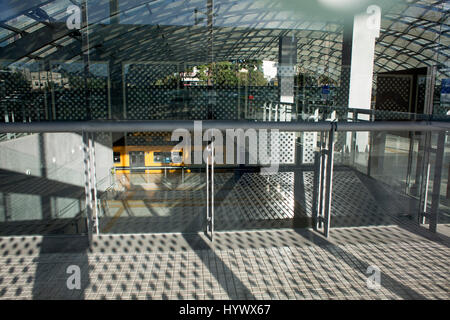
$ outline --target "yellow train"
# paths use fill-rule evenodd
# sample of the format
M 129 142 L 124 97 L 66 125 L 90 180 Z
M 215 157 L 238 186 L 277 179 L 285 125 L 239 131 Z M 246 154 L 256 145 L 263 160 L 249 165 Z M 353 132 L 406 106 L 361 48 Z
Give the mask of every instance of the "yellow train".
M 113 146 L 114 169 L 116 173 L 121 173 L 140 172 L 151 173 L 174 172 L 182 168 L 188 173 L 192 170 L 185 168 L 188 159 L 189 154 L 180 148 L 174 145 L 178 143 L 171 140 L 171 133 L 144 132 L 128 133 L 126 140 L 118 140 L 116 145 Z M 199 147 L 191 146 L 191 153 L 200 148 L 203 154 L 205 145 Z M 223 152 L 224 146 L 216 146 L 216 152 Z M 169 169 L 173 167 L 179 169 Z M 192 167 L 192 165 L 187 166 Z
M 174 149 L 173 146 L 114 146 L 113 148 L 114 166 L 116 173 L 129 173 L 132 171 L 139 171 L 147 173 L 161 173 L 165 170 L 172 172 L 176 171 L 176 169 L 166 169 L 172 167 L 180 167 L 184 166 L 184 155 L 182 150 Z M 155 170 L 151 168 L 155 166 Z

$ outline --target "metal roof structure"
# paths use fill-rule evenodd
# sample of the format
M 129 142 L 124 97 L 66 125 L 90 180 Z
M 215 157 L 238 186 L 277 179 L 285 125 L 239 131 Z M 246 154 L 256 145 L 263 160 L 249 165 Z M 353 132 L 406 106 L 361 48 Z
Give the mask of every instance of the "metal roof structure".
M 212 6 L 212 40 L 208 23 L 208 0 L 103 0 L 99 1 L 73 0 L 33 0 L 29 1 L 11 0 L 0 5 L 0 59 L 9 63 L 31 64 L 49 61 L 67 61 L 82 60 L 82 53 L 89 53 L 90 61 L 176 61 L 186 63 L 249 59 L 278 60 L 278 40 L 280 36 L 295 36 L 298 40 L 298 64 L 312 73 L 325 66 L 331 77 L 338 78 L 340 74 L 343 32 L 343 22 L 349 14 L 338 15 L 319 7 L 320 1 L 303 1 L 293 9 L 291 1 L 285 0 L 277 2 L 264 0 L 252 1 L 215 0 Z M 376 42 L 374 68 L 374 73 L 422 67 L 438 64 L 448 65 L 450 51 L 449 4 L 444 0 L 395 0 L 397 1 L 378 1 L 382 9 L 381 32 Z M 87 24 L 83 24 L 81 30 L 69 30 L 65 23 L 70 15 L 69 6 L 74 5 L 81 7 L 87 3 Z M 87 34 L 88 40 L 82 38 Z

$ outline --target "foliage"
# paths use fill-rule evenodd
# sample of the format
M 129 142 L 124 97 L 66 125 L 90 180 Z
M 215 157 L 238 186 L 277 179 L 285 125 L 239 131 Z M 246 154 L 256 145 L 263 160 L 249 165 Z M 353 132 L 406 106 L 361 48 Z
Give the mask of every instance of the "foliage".
M 336 86 L 337 82 L 330 77 L 323 73 L 319 75 L 306 70 L 300 69 L 298 75 L 297 73 L 296 80 L 297 84 L 299 87 L 310 86 L 319 86 L 327 84 Z
M 202 85 L 233 86 L 245 86 L 249 85 L 256 86 L 262 86 L 267 85 L 267 81 L 264 77 L 262 70 L 262 61 L 258 60 L 249 60 L 247 61 L 239 61 L 235 62 L 225 61 L 196 66 L 196 70 L 195 77 L 199 79 L 199 84 Z M 182 80 L 180 74 L 170 75 L 155 82 L 156 85 L 171 85 L 175 86 L 180 84 Z M 187 72 L 193 72 L 193 68 L 189 68 Z

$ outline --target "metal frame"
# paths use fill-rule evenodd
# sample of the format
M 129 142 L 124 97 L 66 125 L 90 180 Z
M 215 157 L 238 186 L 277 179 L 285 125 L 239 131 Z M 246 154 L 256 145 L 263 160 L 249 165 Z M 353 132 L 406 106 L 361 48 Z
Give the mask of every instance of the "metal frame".
M 302 132 L 308 131 L 313 132 L 330 131 L 334 125 L 336 132 L 373 131 L 450 131 L 450 121 L 388 121 L 366 122 L 333 122 L 328 121 L 308 122 L 270 122 L 219 120 L 206 120 L 201 122 L 203 130 L 212 129 L 277 129 L 281 131 Z M 97 120 L 93 121 L 36 122 L 26 123 L 0 123 L 0 133 L 17 133 L 66 132 L 131 132 L 136 131 L 151 132 L 166 132 L 181 128 L 194 131 L 194 120 L 163 120 L 141 121 L 112 121 L 114 120 L 102 121 Z
M 435 158 L 434 175 L 432 197 L 431 210 L 430 214 L 429 223 L 429 227 L 430 231 L 436 233 L 439 214 L 439 208 L 441 184 L 441 176 L 443 164 L 444 151 L 445 139 L 445 132 L 442 131 L 438 133 L 437 142 L 437 146 Z
M 334 136 L 336 132 L 336 122 L 331 122 L 331 128 L 328 133 L 327 141 L 325 143 L 325 138 L 324 131 L 321 135 L 320 142 L 320 150 L 315 154 L 314 177 L 313 208 L 313 228 L 317 231 L 322 230 L 325 237 L 329 236 L 331 216 L 332 192 L 334 161 L 334 147 L 335 143 Z M 327 144 L 327 149 L 324 148 Z
M 418 221 L 419 225 L 425 224 L 428 222 L 430 231 L 437 232 L 437 226 L 439 215 L 439 208 L 441 184 L 441 179 L 443 163 L 445 143 L 445 131 L 438 132 L 436 149 L 431 147 L 431 143 L 432 137 L 430 132 L 427 132 L 424 136 L 424 157 L 421 170 L 422 174 L 420 189 L 419 208 Z M 433 152 L 435 154 L 433 182 L 431 197 L 431 206 L 428 205 L 429 201 L 430 182 L 431 174 L 431 162 L 430 157 Z
M 92 236 L 94 232 L 98 235 L 99 231 L 98 214 L 99 210 L 97 192 L 96 170 L 94 133 L 83 132 L 82 136 L 84 160 L 85 176 L 85 201 L 86 223 L 89 241 L 92 242 Z
M 435 175 L 433 185 L 431 212 L 428 216 L 430 221 L 430 231 L 436 232 L 438 217 L 440 182 L 445 136 L 445 132 L 450 130 L 450 121 L 390 121 L 368 122 L 344 122 L 340 123 L 335 121 L 307 122 L 264 122 L 242 121 L 224 121 L 210 120 L 202 122 L 203 130 L 214 128 L 221 130 L 226 129 L 277 129 L 283 131 L 303 131 L 322 132 L 320 143 L 320 151 L 315 158 L 315 189 L 313 219 L 313 226 L 316 230 L 322 228 L 324 235 L 328 238 L 330 227 L 333 175 L 334 133 L 341 131 L 345 132 L 370 131 L 424 131 L 428 137 L 433 132 L 439 132 L 438 145 L 436 151 Z M 95 171 L 94 132 L 154 131 L 168 131 L 183 128 L 194 131 L 194 121 L 181 121 L 162 120 L 160 121 L 106 121 L 64 122 L 0 123 L 0 133 L 20 133 L 57 132 L 82 132 L 85 161 L 85 178 L 87 225 L 90 240 L 94 229 L 98 234 L 97 211 L 98 213 Z M 211 157 L 207 157 L 207 225 L 206 232 L 213 240 L 214 224 L 214 143 L 212 140 L 210 146 Z M 324 151 L 325 143 L 324 132 L 328 132 L 328 149 Z M 425 197 L 424 207 L 426 211 L 427 193 L 422 193 Z M 424 162 L 429 168 L 429 161 Z M 425 182 L 429 182 L 429 174 Z
M 212 242 L 213 241 L 214 227 L 214 150 L 214 141 L 212 141 L 207 147 L 208 154 L 206 160 L 206 228 L 205 232 Z

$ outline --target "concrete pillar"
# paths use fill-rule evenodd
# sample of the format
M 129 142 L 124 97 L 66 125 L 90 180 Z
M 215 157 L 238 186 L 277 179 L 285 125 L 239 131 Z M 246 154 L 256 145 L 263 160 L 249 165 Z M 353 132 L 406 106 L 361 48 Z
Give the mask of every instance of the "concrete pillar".
M 380 32 L 381 12 L 381 8 L 375 5 L 370 5 L 365 12 L 358 14 L 354 16 L 353 25 L 352 51 L 348 108 L 371 109 L 372 86 L 373 76 L 373 70 L 375 50 L 375 42 Z M 368 150 L 369 141 L 368 140 L 368 133 L 358 133 L 356 143 L 359 151 L 363 151 Z M 360 120 L 369 120 L 369 115 L 361 115 Z
M 280 103 L 294 103 L 294 85 L 295 67 L 297 63 L 297 39 L 292 36 L 290 37 L 280 37 L 279 42 L 279 58 L 278 71 L 280 94 Z M 285 120 L 290 121 L 290 117 Z
M 350 82 L 351 57 L 352 51 L 353 25 L 353 21 L 349 21 L 345 20 L 343 27 L 343 39 L 342 44 L 341 63 L 340 84 L 339 89 L 337 93 L 337 105 L 339 106 L 348 107 L 348 103 Z
M 342 54 L 341 52 L 341 71 L 340 76 L 339 87 L 337 91 L 336 105 L 342 107 L 348 107 L 349 92 L 350 84 L 351 57 L 352 51 L 353 25 L 353 19 L 349 20 L 345 20 L 343 27 Z M 344 148 L 350 151 L 351 147 L 351 133 L 339 132 L 337 134 L 337 140 L 335 146 L 336 150 L 340 151 Z M 337 119 L 342 119 L 346 117 L 347 112 L 339 109 L 336 113 Z

